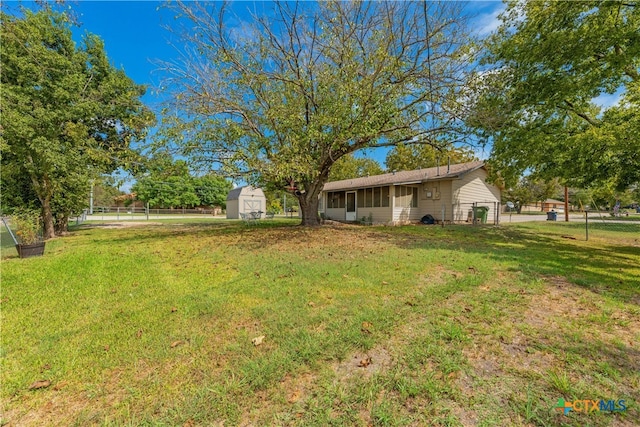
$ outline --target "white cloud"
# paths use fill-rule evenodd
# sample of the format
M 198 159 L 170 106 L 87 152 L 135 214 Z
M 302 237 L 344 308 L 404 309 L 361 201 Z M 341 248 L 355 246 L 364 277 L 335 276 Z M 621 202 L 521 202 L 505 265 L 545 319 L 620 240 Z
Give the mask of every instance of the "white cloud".
M 624 93 L 624 88 L 619 88 L 615 93 L 611 94 L 604 93 L 599 95 L 598 97 L 592 99 L 592 102 L 605 110 L 612 107 L 619 105 L 623 97 Z
M 499 18 L 499 15 L 505 10 L 506 6 L 502 3 L 496 3 L 497 7 L 493 10 L 489 12 L 485 13 L 480 13 L 475 20 L 476 26 L 476 33 L 482 36 L 485 36 L 495 31 L 500 26 L 502 22 Z

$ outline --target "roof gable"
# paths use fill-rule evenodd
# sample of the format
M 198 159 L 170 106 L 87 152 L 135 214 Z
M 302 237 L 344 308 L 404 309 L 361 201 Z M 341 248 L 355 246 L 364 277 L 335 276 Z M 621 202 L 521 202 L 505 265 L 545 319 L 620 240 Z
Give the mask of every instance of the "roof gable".
M 239 199 L 241 195 L 251 195 L 260 197 L 264 197 L 264 194 L 261 188 L 256 188 L 249 185 L 249 186 L 238 187 L 230 190 L 227 197 L 227 201 L 235 200 Z
M 410 171 L 401 171 L 393 173 L 329 182 L 324 185 L 323 191 L 331 191 L 380 186 L 410 184 L 421 183 L 427 181 L 454 179 L 459 178 L 465 174 L 484 167 L 484 161 L 471 162 L 446 166 L 435 167 Z

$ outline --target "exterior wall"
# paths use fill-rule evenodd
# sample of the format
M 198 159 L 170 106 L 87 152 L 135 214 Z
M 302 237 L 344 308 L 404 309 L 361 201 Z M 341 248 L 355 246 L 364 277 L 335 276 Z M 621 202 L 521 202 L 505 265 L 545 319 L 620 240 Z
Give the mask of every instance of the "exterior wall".
M 454 211 L 454 221 L 466 221 L 468 217 L 468 212 L 474 202 L 481 206 L 485 202 L 490 208 L 488 215 L 489 219 L 496 213 L 492 211 L 495 202 L 498 207 L 501 199 L 501 191 L 495 186 L 486 182 L 487 172 L 483 169 L 478 169 L 463 176 L 461 179 L 453 181 L 452 186 L 452 207 Z
M 325 210 L 325 214 L 328 219 L 340 221 L 345 221 L 346 219 L 346 209 L 344 208 L 326 208 Z
M 364 216 L 368 221 L 370 213 L 372 216 L 372 222 L 380 224 L 381 223 L 387 223 L 390 221 L 391 211 L 391 207 L 362 207 L 357 209 L 357 219 L 361 220 Z
M 391 202 L 389 207 L 358 207 L 357 193 L 356 195 L 356 220 L 360 221 L 364 216 L 368 221 L 370 213 L 372 216 L 372 223 L 389 223 L 391 220 L 392 211 Z M 320 209 L 320 212 L 323 212 L 328 219 L 340 221 L 346 221 L 346 208 L 327 208 L 327 196 L 325 191 L 322 194 L 323 205 L 324 209 Z M 390 198 L 392 199 L 391 195 L 393 190 L 393 186 L 391 186 L 390 193 Z M 347 192 L 353 191 L 352 189 Z
M 368 220 L 370 214 L 371 214 L 373 223 L 387 223 L 390 221 L 391 213 L 391 207 L 356 207 L 356 218 L 359 222 L 364 216 Z M 346 208 L 326 208 L 324 211 L 325 215 L 328 219 L 340 221 L 346 221 Z
M 409 187 L 418 187 L 418 207 L 402 207 L 396 206 L 396 191 L 398 188 L 398 186 L 391 186 L 390 191 L 390 196 L 392 203 L 389 204 L 392 206 L 392 216 L 391 221 L 394 223 L 402 223 L 419 221 L 424 214 L 421 215 L 420 198 L 421 185 L 415 184 L 417 185 L 406 185 Z
M 431 181 L 422 184 L 419 195 L 419 207 L 421 215 L 417 220 L 420 220 L 424 215 L 429 214 L 439 221 L 443 220 L 442 215 L 443 205 L 445 213 L 444 220 L 448 221 L 452 221 L 452 212 L 451 208 L 452 204 L 452 181 Z M 431 197 L 427 197 L 427 191 L 431 191 Z M 439 192 L 439 197 L 435 194 Z
M 227 203 L 226 214 L 226 218 L 229 219 L 239 219 L 238 200 L 228 200 Z

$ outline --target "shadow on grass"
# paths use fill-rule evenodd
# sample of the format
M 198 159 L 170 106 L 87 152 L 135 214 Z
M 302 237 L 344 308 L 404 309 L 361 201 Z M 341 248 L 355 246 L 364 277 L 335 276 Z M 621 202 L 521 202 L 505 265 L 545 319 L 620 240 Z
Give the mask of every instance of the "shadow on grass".
M 167 223 L 159 226 L 119 228 L 117 233 L 101 233 L 93 242 L 105 241 L 113 244 L 168 240 L 177 237 L 197 239 L 208 238 L 216 240 L 235 235 L 235 240 L 224 244 L 234 244 L 249 252 L 269 250 L 271 246 L 290 240 L 294 241 L 301 239 L 310 246 L 315 244 L 331 248 L 333 238 L 357 241 L 363 239 L 392 244 L 402 249 L 417 250 L 442 249 L 482 254 L 489 260 L 505 264 L 513 271 L 532 276 L 563 276 L 570 282 L 621 301 L 632 301 L 639 305 L 640 275 L 635 271 L 640 260 L 640 247 L 625 245 L 592 245 L 587 242 L 562 238 L 564 234 L 580 227 L 576 224 L 562 224 L 562 227 L 541 230 L 523 227 L 484 227 L 456 226 L 446 227 L 414 226 L 383 228 L 377 227 L 337 226 L 311 228 L 299 227 L 297 221 L 286 220 L 260 221 L 257 225 L 247 225 L 238 221 L 230 221 L 207 223 Z M 75 233 L 90 232 L 86 227 L 79 227 Z
M 485 254 L 489 259 L 508 265 L 512 265 L 511 269 L 533 277 L 538 276 L 563 276 L 570 282 L 598 293 L 605 293 L 610 297 L 623 302 L 631 301 L 640 305 L 640 276 L 637 270 L 640 263 L 640 247 L 625 245 L 603 245 L 595 246 L 583 241 L 562 238 L 562 233 L 569 230 L 559 229 L 557 233 L 539 232 L 525 228 L 505 227 L 476 227 L 455 226 L 447 228 L 410 227 L 404 230 L 392 231 L 398 238 L 393 242 L 403 248 L 431 248 L 452 249 L 464 252 Z

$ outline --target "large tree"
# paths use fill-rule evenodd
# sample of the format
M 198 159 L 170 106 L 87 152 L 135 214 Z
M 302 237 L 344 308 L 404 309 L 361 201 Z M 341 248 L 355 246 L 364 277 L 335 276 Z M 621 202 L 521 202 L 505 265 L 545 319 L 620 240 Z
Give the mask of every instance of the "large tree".
M 180 19 L 175 22 L 185 22 L 186 54 L 182 60 L 166 66 L 172 77 L 162 85 L 173 93 L 174 104 L 168 106 L 163 134 L 167 141 L 179 144 L 184 155 L 211 162 L 218 161 L 248 182 L 284 188 L 293 184 L 302 212 L 302 225 L 318 225 L 318 197 L 336 160 L 359 150 L 403 143 L 424 143 L 436 146 L 456 140 L 458 94 L 469 59 L 465 17 L 458 2 L 280 2 L 259 4 L 263 11 L 247 20 L 235 15 L 233 8 L 223 3 L 204 4 L 177 1 Z
M 375 159 L 355 157 L 351 154 L 342 157 L 332 165 L 331 171 L 329 175 L 329 181 L 336 181 L 361 177 L 377 175 L 384 173 L 382 166 Z
M 91 180 L 122 165 L 122 160 L 129 155 L 131 142 L 142 137 L 146 126 L 152 122 L 153 116 L 138 99 L 145 93 L 144 87 L 137 85 L 120 70 L 114 68 L 107 58 L 102 41 L 96 36 L 87 34 L 80 46 L 73 42 L 68 17 L 45 8 L 37 13 L 24 9 L 21 17 L 0 13 L 1 61 L 0 93 L 2 100 L 2 112 L 0 116 L 2 156 L 2 187 L 4 207 L 30 205 L 39 207 L 42 211 L 45 239 L 66 230 L 69 216 L 86 206 Z
M 608 182 L 619 188 L 626 188 L 640 181 L 640 5 L 635 1 L 510 1 L 501 17 L 503 24 L 487 42 L 486 69 L 475 79 L 479 96 L 474 98 L 476 110 L 469 123 L 481 130 L 483 136 L 493 143 L 492 162 L 503 177 L 512 182 L 525 171 L 547 178 L 560 177 L 565 184 L 585 187 Z M 620 101 L 614 105 L 604 105 L 603 99 L 620 96 Z
M 463 163 L 477 160 L 473 152 L 467 149 L 453 147 L 437 149 L 430 145 L 410 145 L 400 144 L 392 149 L 387 155 L 385 161 L 387 169 L 391 171 L 412 170 L 423 168 L 428 168 L 449 163 L 454 164 Z

